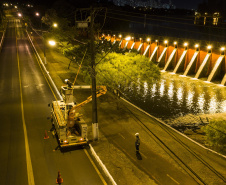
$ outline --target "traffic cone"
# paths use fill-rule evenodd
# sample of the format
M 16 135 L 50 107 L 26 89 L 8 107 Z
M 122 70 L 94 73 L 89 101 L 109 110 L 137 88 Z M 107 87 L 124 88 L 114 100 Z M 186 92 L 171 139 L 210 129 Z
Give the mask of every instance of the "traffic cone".
M 56 184 L 60 184 L 63 183 L 63 178 L 61 178 L 61 174 L 59 170 L 58 172 L 58 176 L 56 180 Z
M 45 129 L 45 134 L 44 139 L 49 139 L 49 135 L 48 137 L 47 132 Z

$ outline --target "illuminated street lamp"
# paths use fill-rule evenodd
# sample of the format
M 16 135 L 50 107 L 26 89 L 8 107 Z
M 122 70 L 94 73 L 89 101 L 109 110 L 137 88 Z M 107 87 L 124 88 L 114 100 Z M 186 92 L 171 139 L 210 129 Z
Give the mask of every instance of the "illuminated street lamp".
M 17 14 L 19 15 L 17 16 L 22 17 L 22 14 L 20 13 Z
M 51 46 L 55 46 L 56 44 L 56 42 L 52 40 L 50 40 L 49 43 Z
M 35 14 L 38 18 L 40 15 L 37 11 Z
M 58 25 L 59 24 L 55 23 L 54 22 L 53 27 L 57 28 L 55 27 L 58 27 Z
M 122 37 L 121 33 L 119 36 L 120 40 Z
M 150 43 L 151 39 L 149 38 L 147 38 L 147 42 Z
M 175 40 L 174 45 L 174 47 L 177 48 L 177 42 Z

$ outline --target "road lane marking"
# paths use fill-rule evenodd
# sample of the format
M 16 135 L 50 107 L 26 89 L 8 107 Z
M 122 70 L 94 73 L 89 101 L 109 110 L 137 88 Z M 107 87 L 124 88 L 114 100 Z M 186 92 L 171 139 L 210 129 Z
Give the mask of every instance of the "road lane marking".
M 25 144 L 26 159 L 27 167 L 28 183 L 28 185 L 35 185 L 33 171 L 31 159 L 30 154 L 29 145 L 28 141 L 27 130 L 25 120 L 24 113 L 23 98 L 22 89 L 22 85 L 20 69 L 19 55 L 18 51 L 17 38 L 17 34 L 16 36 L 16 46 L 17 54 L 18 68 L 19 78 L 20 90 L 21 106 L 22 119 L 23 125 L 24 134 Z M 16 30 L 16 26 L 15 29 L 15 33 L 17 33 Z
M 104 185 L 108 185 L 107 184 L 102 175 L 98 169 L 94 162 L 89 154 L 85 148 L 84 151 L 91 163 L 99 176 Z
M 124 140 L 125 138 L 121 133 L 118 133 Z
M 177 184 L 179 185 L 181 183 L 178 182 L 172 177 L 168 174 L 166 175 Z

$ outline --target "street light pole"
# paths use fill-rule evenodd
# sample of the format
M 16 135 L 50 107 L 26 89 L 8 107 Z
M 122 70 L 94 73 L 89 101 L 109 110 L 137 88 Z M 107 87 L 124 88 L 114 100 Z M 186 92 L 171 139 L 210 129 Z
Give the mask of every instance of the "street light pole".
M 98 141 L 99 137 L 98 123 L 97 110 L 96 91 L 96 81 L 95 64 L 95 53 L 94 36 L 94 29 L 93 31 L 94 23 L 94 13 L 95 11 L 92 7 L 91 10 L 91 22 L 90 35 L 90 39 L 91 59 L 91 69 L 92 87 L 92 125 L 93 139 Z
M 45 44 L 45 40 L 43 36 L 42 23 L 42 19 L 41 22 L 41 32 L 43 44 L 43 46 L 44 52 L 43 50 L 44 56 L 44 64 L 47 64 L 46 57 Z

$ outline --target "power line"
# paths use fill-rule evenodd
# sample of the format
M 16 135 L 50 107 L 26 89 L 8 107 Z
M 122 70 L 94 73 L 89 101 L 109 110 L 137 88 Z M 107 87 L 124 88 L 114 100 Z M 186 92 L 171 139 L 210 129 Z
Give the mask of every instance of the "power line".
M 203 25 L 194 24 L 183 22 L 179 22 L 164 20 L 160 19 L 146 18 L 144 19 L 149 20 L 164 22 L 179 24 L 184 25 L 196 26 L 203 27 Z M 126 14 L 122 14 L 109 12 L 107 13 L 118 15 L 129 17 L 127 16 L 132 17 L 143 19 L 145 18 L 143 17 L 137 16 L 133 16 Z M 225 30 L 226 28 L 215 27 L 211 26 L 205 26 L 205 27 L 217 29 L 221 29 Z
M 217 37 L 226 38 L 225 36 L 217 35 L 210 34 L 201 32 L 191 31 L 192 30 L 188 31 L 190 30 L 176 28 L 165 26 L 153 24 L 147 23 L 145 24 L 148 25 L 160 27 L 170 29 L 181 31 L 193 33 L 204 34 L 204 35 L 213 36 Z M 119 20 L 127 22 L 131 22 L 139 24 L 143 24 L 143 22 L 134 21 L 126 19 L 119 18 L 108 16 L 107 17 L 111 19 Z M 104 15 L 100 15 L 98 16 L 102 16 Z

